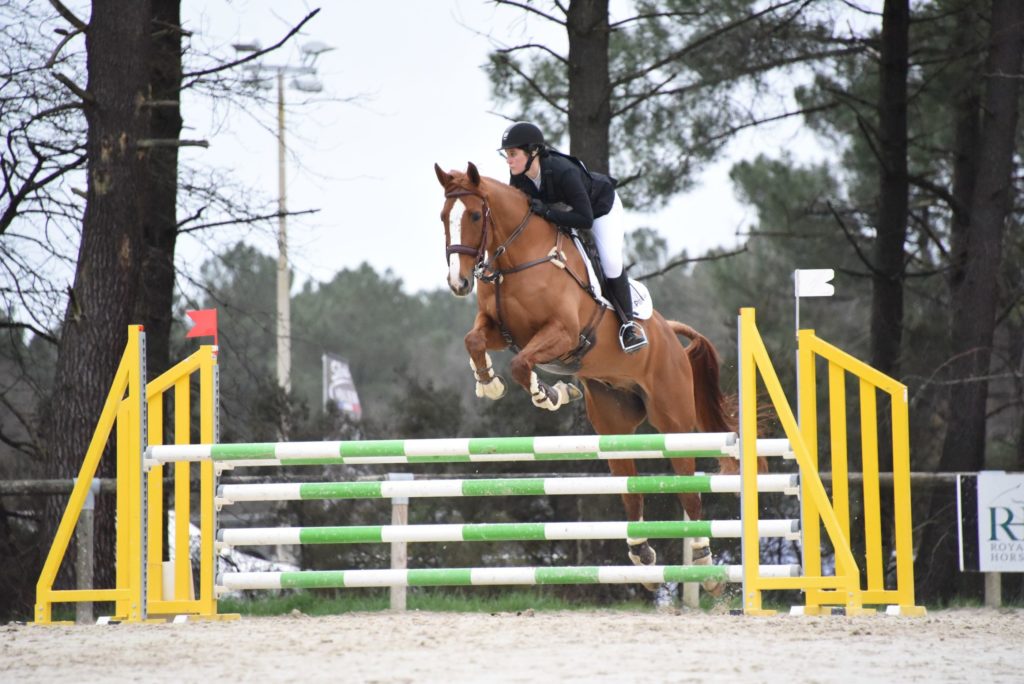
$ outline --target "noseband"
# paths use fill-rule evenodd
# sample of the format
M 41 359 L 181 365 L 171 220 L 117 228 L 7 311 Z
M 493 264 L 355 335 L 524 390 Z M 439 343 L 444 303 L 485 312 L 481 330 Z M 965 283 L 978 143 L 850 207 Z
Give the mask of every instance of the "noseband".
M 529 221 L 531 213 L 529 207 L 521 222 L 512 233 L 495 251 L 489 259 L 485 259 L 489 235 L 493 223 L 490 208 L 486 197 L 480 192 L 462 188 L 458 188 L 445 193 L 445 197 L 454 199 L 465 196 L 474 196 L 480 199 L 483 206 L 482 227 L 480 244 L 476 248 L 463 244 L 449 244 L 446 248 L 446 260 L 454 253 L 466 255 L 473 257 L 475 261 L 474 270 L 474 276 L 485 282 L 493 282 L 501 277 L 502 272 L 494 268 L 493 262 L 503 255 L 509 245 L 522 233 Z

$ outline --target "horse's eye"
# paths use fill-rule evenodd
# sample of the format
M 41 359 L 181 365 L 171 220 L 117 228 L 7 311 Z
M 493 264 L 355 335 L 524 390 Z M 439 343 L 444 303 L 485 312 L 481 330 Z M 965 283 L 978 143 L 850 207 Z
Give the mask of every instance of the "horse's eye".
M 480 220 L 481 218 L 481 213 L 476 211 L 475 211 L 471 213 L 471 217 L 472 221 L 476 222 Z

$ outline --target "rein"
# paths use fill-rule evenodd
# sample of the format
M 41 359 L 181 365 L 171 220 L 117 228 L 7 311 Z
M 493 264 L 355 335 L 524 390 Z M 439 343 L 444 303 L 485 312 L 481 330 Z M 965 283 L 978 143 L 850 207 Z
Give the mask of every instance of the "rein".
M 490 258 L 485 259 L 488 238 L 493 221 L 488 201 L 482 193 L 462 188 L 444 193 L 446 198 L 456 198 L 464 196 L 474 196 L 479 198 L 483 205 L 483 224 L 480 245 L 475 248 L 464 244 L 448 245 L 446 249 L 446 257 L 450 257 L 453 253 L 464 254 L 473 257 L 476 261 L 474 268 L 474 276 L 483 282 L 492 283 L 500 280 L 505 274 L 517 272 L 554 259 L 553 255 L 501 270 L 495 268 L 493 264 L 507 251 L 508 246 L 520 236 L 528 224 L 531 212 L 528 207 L 525 215 L 511 235 L 498 247 Z

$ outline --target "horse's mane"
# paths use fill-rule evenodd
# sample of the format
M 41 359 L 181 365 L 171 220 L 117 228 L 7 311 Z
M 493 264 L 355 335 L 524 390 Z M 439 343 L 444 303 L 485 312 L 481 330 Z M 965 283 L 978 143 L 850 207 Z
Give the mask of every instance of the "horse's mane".
M 499 196 L 519 199 L 523 202 L 528 202 L 529 198 L 524 192 L 504 181 L 492 177 L 480 175 L 480 190 L 492 197 Z M 454 170 L 449 172 L 452 176 L 454 181 L 463 189 L 472 190 L 474 186 L 470 180 L 469 176 L 463 171 Z

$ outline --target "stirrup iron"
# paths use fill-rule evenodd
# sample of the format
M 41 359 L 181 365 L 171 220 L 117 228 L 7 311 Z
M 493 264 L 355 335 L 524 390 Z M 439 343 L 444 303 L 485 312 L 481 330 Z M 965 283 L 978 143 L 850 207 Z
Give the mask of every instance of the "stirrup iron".
M 630 321 L 622 324 L 619 330 L 619 340 L 620 346 L 625 353 L 633 353 L 645 347 L 648 343 L 645 332 L 641 326 L 634 321 Z M 625 337 L 628 330 L 633 330 L 639 340 L 628 346 L 626 345 Z

